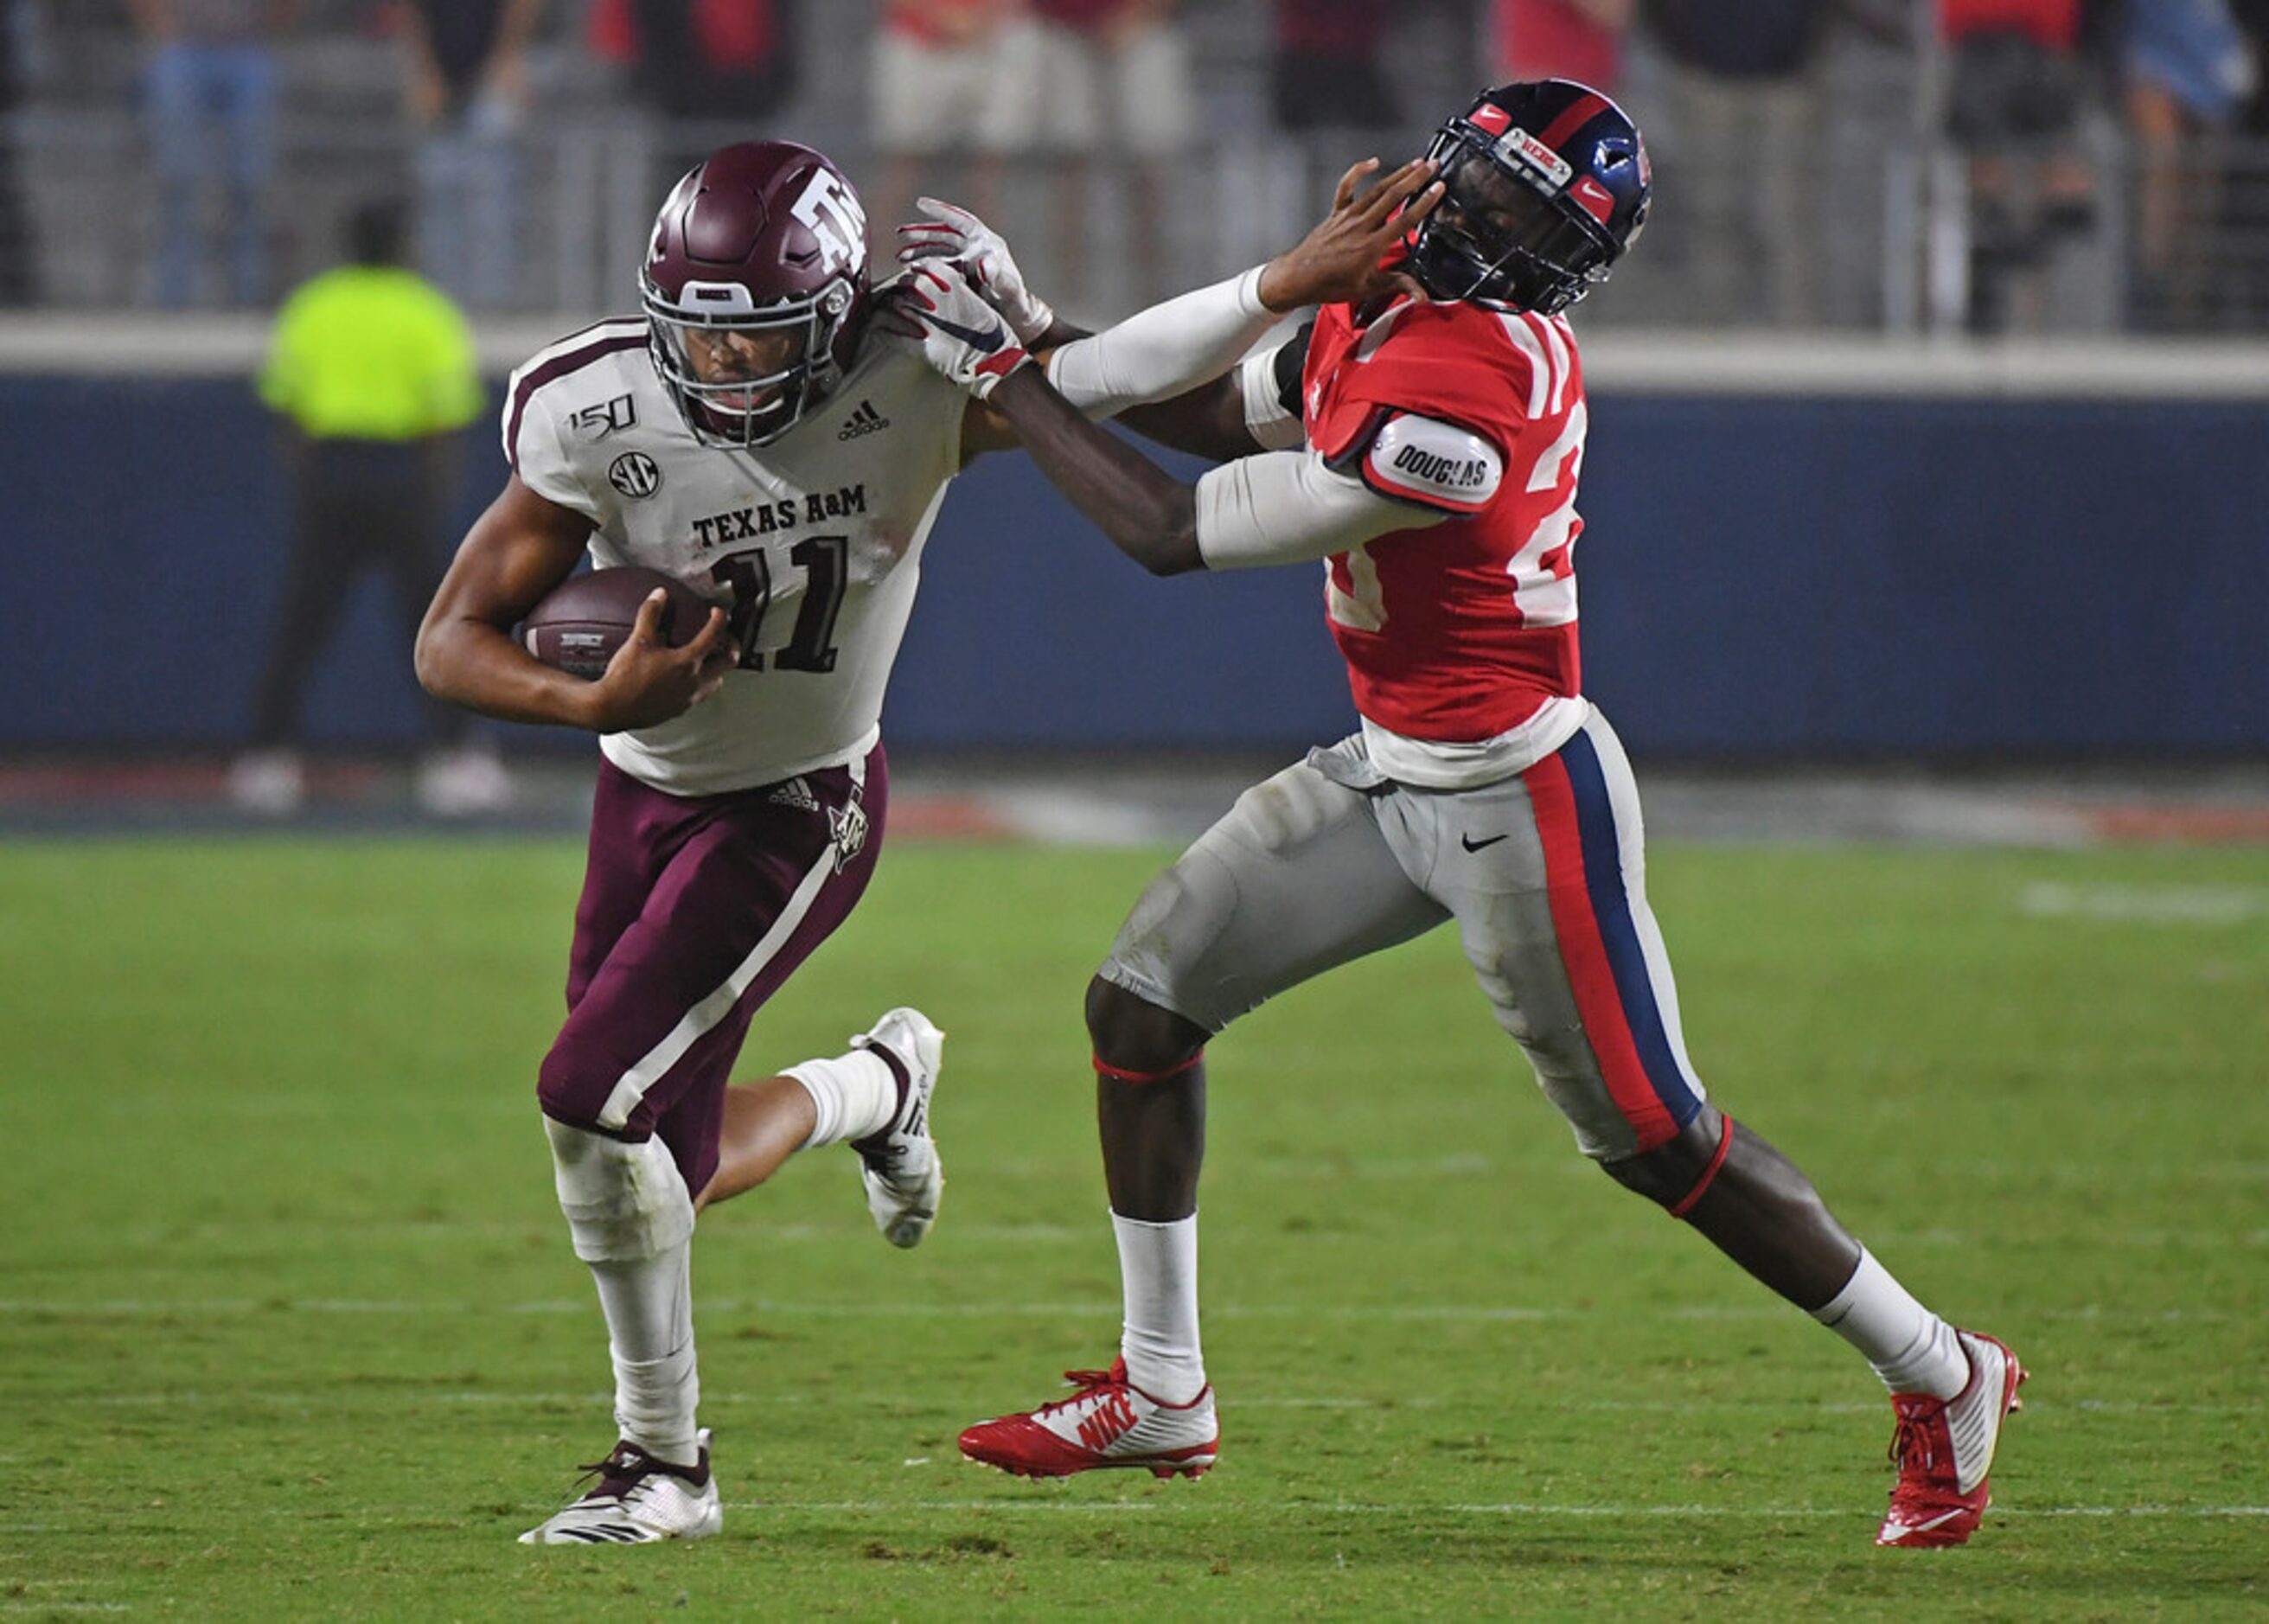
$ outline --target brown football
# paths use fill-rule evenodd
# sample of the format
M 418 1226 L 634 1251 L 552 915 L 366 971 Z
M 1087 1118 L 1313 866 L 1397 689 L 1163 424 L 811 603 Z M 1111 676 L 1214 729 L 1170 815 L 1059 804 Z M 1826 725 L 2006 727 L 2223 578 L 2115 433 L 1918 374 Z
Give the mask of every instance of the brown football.
M 544 663 L 588 680 L 599 677 L 631 633 L 642 602 L 657 587 L 669 594 L 662 617 L 662 633 L 672 647 L 689 642 L 705 625 L 712 603 L 677 578 L 643 566 L 627 565 L 597 569 L 572 576 L 538 602 L 521 624 L 520 642 L 529 653 Z

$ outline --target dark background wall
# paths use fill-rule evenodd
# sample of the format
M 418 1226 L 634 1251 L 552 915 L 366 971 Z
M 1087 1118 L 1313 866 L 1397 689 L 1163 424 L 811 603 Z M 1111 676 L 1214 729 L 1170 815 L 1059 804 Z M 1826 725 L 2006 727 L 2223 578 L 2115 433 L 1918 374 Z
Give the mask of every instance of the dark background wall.
M 1676 757 L 2239 755 L 2269 749 L 2269 403 L 1661 396 L 1598 393 L 1585 470 L 1581 572 L 1587 684 L 1636 750 Z M 86 747 L 183 752 L 237 741 L 275 606 L 284 506 L 270 422 L 241 383 L 0 378 L 0 478 L 11 593 L 0 642 L 0 750 L 18 755 Z M 1353 717 L 1321 618 L 1319 568 L 1156 582 L 1114 555 L 1022 461 L 990 458 L 957 481 L 942 515 L 885 722 L 903 747 L 1287 747 L 1343 732 Z M 367 580 L 309 698 L 314 742 L 348 749 L 408 744 L 418 725 L 404 640 L 375 579 Z M 473 443 L 461 517 L 469 522 L 503 475 L 491 435 Z

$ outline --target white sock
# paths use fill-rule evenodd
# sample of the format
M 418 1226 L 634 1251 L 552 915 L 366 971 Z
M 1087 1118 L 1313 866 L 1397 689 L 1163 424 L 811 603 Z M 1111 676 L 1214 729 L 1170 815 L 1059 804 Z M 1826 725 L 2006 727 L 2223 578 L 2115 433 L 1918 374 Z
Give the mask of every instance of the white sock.
M 1166 1404 L 1186 1404 L 1194 1399 L 1208 1384 L 1198 1331 L 1196 1215 L 1169 1222 L 1149 1222 L 1112 1214 L 1121 1266 L 1124 1309 L 1121 1350 L 1131 1384 L 1150 1397 Z
M 696 1419 L 698 1392 L 690 1289 L 690 1242 L 684 1242 L 650 1259 L 590 1263 L 608 1325 L 616 1387 L 616 1414 L 620 1435 L 659 1459 L 674 1465 L 694 1465 L 699 1458 Z
M 1969 1384 L 1970 1362 L 1951 1326 L 1916 1300 L 1863 1247 L 1856 1272 L 1835 1297 L 1813 1315 L 1859 1350 L 1892 1393 L 1930 1393 L 1940 1399 L 1952 1399 Z
M 814 1100 L 816 1126 L 803 1144 L 804 1148 L 863 1138 L 883 1130 L 895 1118 L 900 1102 L 898 1076 L 882 1056 L 868 1049 L 859 1049 L 838 1057 L 809 1060 L 787 1068 L 784 1074 L 801 1083 Z

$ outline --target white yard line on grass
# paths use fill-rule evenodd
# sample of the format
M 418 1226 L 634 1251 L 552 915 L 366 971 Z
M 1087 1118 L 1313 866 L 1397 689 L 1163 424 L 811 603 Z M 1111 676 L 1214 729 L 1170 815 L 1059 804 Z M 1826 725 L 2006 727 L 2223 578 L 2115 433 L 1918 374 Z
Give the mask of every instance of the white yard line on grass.
M 2269 888 L 2227 885 L 2140 885 L 2106 883 L 2081 884 L 2040 882 L 2026 885 L 2017 897 L 2020 913 L 2039 918 L 2081 918 L 2101 921 L 2181 926 L 2227 926 L 2269 916 Z
M 534 1301 L 501 1304 L 462 1301 L 233 1298 L 179 1300 L 119 1299 L 82 1303 L 0 1298 L 0 1315 L 122 1318 L 300 1313 L 344 1316 L 514 1315 L 595 1315 L 596 1303 L 581 1299 Z M 1122 1305 L 1115 1300 L 1007 1303 L 804 1302 L 723 1298 L 704 1301 L 706 1315 L 752 1314 L 817 1318 L 1119 1318 Z M 1605 1310 L 1482 1304 L 1231 1303 L 1208 1310 L 1212 1319 L 1310 1319 L 1371 1323 L 1442 1322 L 1486 1324 L 1607 1320 L 1617 1317 Z M 2257 1323 L 2258 1313 L 2208 1306 L 2167 1310 L 2092 1304 L 2025 1310 L 2012 1318 L 2035 1320 L 2156 1324 Z M 1648 1310 L 1654 1318 L 1702 1322 L 1784 1320 L 1792 1312 L 1783 1305 L 1765 1303 L 1745 1307 L 1695 1305 Z
M 787 1514 L 1027 1513 L 1088 1515 L 1118 1513 L 1234 1515 L 1261 1511 L 1307 1516 L 1426 1517 L 1562 1517 L 1592 1518 L 1691 1517 L 1755 1519 L 1851 1518 L 1874 1515 L 1848 1507 L 1722 1507 L 1695 1504 L 1598 1505 L 1530 1502 L 1239 1502 L 1228 1509 L 1185 1495 L 1173 1500 L 1098 1501 L 1060 1499 L 896 1500 L 725 1502 L 727 1509 L 740 1512 Z M 2199 1520 L 2269 1517 L 2269 1506 L 2007 1506 L 1996 1502 L 1992 1517 L 2086 1517 Z

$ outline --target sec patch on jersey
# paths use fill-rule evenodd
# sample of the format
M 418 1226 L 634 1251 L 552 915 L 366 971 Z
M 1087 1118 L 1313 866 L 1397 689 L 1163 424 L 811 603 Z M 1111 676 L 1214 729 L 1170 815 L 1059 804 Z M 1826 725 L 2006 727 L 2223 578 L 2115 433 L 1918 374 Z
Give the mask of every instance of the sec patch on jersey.
M 677 578 L 643 566 L 627 565 L 599 569 L 572 576 L 538 602 L 522 621 L 518 639 L 527 652 L 543 663 L 590 681 L 600 676 L 632 632 L 641 604 L 658 587 L 669 594 L 662 614 L 661 632 L 670 646 L 681 646 L 698 634 L 713 604 Z

